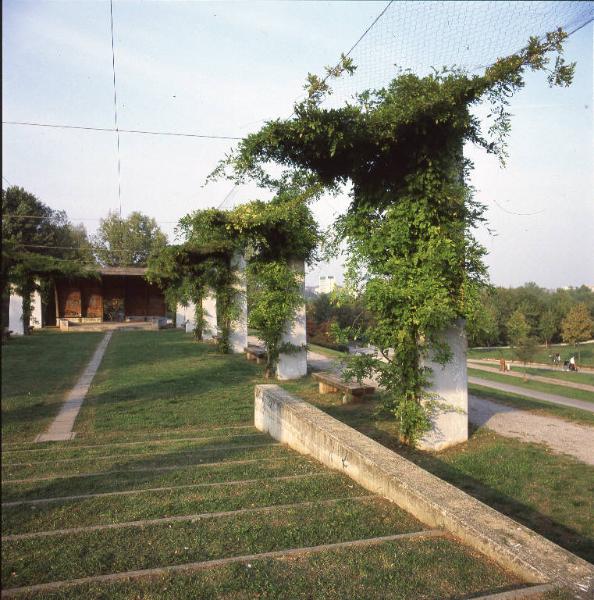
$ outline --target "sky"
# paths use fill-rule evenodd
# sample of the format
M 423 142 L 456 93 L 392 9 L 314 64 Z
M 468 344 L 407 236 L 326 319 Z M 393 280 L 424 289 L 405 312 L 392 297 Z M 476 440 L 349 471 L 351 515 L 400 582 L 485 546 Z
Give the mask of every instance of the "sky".
M 335 64 L 341 52 L 348 51 L 386 6 L 387 2 L 141 2 L 113 0 L 118 118 L 119 128 L 242 137 L 260 127 L 266 119 L 290 116 L 308 72 L 322 73 L 324 65 Z M 487 205 L 488 224 L 475 233 L 489 251 L 486 259 L 493 284 L 512 287 L 531 281 L 548 288 L 594 284 L 593 23 L 574 33 L 566 43 L 566 59 L 577 62 L 575 81 L 569 89 L 549 88 L 542 74 L 528 75 L 526 88 L 511 100 L 512 126 L 507 167 L 469 146 L 464 153 L 476 163 L 472 178 L 478 200 Z M 3 120 L 114 127 L 114 106 L 109 1 L 45 2 L 3 1 Z M 422 74 L 432 65 L 457 64 L 478 70 L 495 58 L 518 49 L 531 34 L 547 31 L 559 21 L 570 29 L 594 11 L 594 2 L 452 3 L 405 2 L 392 4 L 351 54 L 359 67 L 353 79 L 339 82 L 331 101 L 338 104 L 363 87 L 384 85 L 396 72 L 395 64 Z M 119 210 L 116 133 L 3 125 L 2 185 L 21 185 L 51 207 L 65 210 L 74 222 L 83 222 L 91 234 L 109 210 Z M 220 205 L 227 207 L 266 195 L 252 185 L 236 189 L 226 180 L 204 186 L 207 175 L 233 147 L 234 141 L 121 133 L 120 144 L 122 215 L 138 210 L 155 218 L 173 242 L 176 221 L 190 211 Z M 322 228 L 348 207 L 348 197 L 323 198 L 313 208 Z M 319 274 L 332 274 L 341 279 L 341 261 L 316 266 L 308 273 L 307 285 L 316 285 Z

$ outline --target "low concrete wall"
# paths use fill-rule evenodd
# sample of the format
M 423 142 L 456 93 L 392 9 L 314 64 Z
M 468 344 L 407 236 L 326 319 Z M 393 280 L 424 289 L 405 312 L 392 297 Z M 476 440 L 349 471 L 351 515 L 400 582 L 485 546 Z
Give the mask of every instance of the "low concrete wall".
M 392 501 L 431 527 L 443 528 L 468 545 L 483 553 L 502 566 L 531 582 L 551 582 L 570 587 L 577 598 L 591 598 L 594 591 L 594 566 L 576 556 L 433 475 L 306 402 L 292 396 L 276 385 L 257 385 L 255 393 L 255 424 L 257 428 L 302 453 L 309 454 L 324 464 L 345 473 L 367 489 Z

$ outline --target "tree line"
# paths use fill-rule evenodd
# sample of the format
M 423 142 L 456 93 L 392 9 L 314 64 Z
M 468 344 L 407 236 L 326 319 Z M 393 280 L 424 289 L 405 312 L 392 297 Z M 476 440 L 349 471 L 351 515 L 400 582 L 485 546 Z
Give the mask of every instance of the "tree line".
M 518 328 L 523 332 L 523 336 L 532 338 L 540 343 L 548 345 L 561 342 L 573 343 L 576 336 L 574 331 L 581 328 L 583 332 L 576 341 L 585 341 L 592 336 L 591 322 L 594 317 L 594 293 L 586 285 L 576 288 L 549 290 L 531 282 L 515 288 L 494 287 L 482 290 L 480 308 L 468 319 L 467 330 L 469 346 L 499 346 L 514 345 Z

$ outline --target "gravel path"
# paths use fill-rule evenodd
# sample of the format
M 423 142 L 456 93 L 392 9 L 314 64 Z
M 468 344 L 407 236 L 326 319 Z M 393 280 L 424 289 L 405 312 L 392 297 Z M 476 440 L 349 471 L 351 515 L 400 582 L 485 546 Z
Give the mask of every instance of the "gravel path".
M 561 419 L 537 415 L 498 404 L 488 400 L 469 395 L 469 418 L 476 425 L 485 426 L 501 435 L 518 439 L 522 441 L 543 444 L 558 453 L 568 454 L 587 464 L 594 465 L 594 427 L 570 423 Z

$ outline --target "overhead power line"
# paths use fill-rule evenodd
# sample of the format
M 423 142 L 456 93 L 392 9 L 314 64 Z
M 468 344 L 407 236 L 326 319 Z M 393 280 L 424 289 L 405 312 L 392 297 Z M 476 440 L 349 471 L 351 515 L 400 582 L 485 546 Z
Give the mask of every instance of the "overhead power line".
M 2 215 L 5 218 L 23 218 L 38 219 L 43 220 L 49 217 L 36 215 L 14 214 L 8 214 L 6 213 Z M 105 219 L 105 217 L 83 217 L 79 218 L 73 217 L 67 217 L 71 221 L 100 221 Z M 161 221 L 155 220 L 159 224 L 175 224 L 179 221 Z
M 4 176 L 2 176 L 2 178 L 8 185 L 12 186 L 13 184 Z
M 210 139 L 231 140 L 240 140 L 244 137 L 233 136 L 213 135 L 186 132 L 154 131 L 148 130 L 124 129 L 119 129 L 103 127 L 61 124 L 44 123 L 24 121 L 2 121 L 2 123 L 7 125 L 40 127 L 47 128 L 66 129 L 81 130 L 99 132 L 113 132 L 161 136 L 169 136 Z

